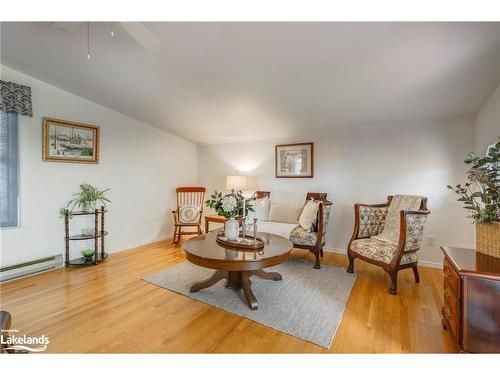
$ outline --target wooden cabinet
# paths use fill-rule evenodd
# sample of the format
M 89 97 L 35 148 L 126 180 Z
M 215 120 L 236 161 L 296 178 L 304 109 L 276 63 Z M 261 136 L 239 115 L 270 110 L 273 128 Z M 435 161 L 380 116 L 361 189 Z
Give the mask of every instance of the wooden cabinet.
M 441 311 L 443 328 L 448 329 L 461 351 L 481 353 L 500 353 L 500 259 L 483 254 L 471 249 L 448 247 L 441 247 L 445 257 L 443 264 L 443 306 Z

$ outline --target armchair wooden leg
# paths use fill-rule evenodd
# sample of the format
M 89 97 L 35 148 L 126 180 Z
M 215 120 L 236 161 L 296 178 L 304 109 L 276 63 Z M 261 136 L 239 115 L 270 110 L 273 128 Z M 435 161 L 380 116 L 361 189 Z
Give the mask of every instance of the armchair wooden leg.
M 315 255 L 315 262 L 314 267 L 315 269 L 319 269 L 321 268 L 320 263 L 320 249 L 316 249 L 314 253 Z
M 415 282 L 418 283 L 420 282 L 419 273 L 418 274 L 418 269 L 417 265 L 416 265 L 412 266 L 412 267 L 415 279 Z
M 349 273 L 353 273 L 354 271 L 354 260 L 355 258 L 348 252 L 348 256 L 349 264 L 346 270 Z
M 320 249 L 320 256 L 323 257 L 324 256 L 323 247 Z
M 394 295 L 398 294 L 397 293 L 397 274 L 398 272 L 396 270 L 389 274 L 391 279 L 391 284 L 388 290 L 388 293 Z

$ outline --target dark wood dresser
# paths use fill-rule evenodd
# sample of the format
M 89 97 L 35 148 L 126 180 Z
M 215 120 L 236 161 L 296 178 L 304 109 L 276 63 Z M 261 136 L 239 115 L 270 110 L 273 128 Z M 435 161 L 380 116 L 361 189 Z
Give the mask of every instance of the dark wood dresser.
M 450 247 L 440 247 L 444 254 L 444 301 L 441 313 L 443 328 L 448 330 L 455 341 L 460 351 L 478 353 L 500 353 L 500 259 L 477 252 L 473 249 Z

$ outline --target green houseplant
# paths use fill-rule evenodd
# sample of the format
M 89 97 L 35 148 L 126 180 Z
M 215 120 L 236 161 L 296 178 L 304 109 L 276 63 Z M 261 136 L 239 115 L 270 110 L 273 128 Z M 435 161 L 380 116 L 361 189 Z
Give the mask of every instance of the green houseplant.
M 466 174 L 468 180 L 464 185 L 458 184 L 454 186 L 448 185 L 447 187 L 452 190 L 459 196 L 458 201 L 463 202 L 464 207 L 468 212 L 468 217 L 474 218 L 476 225 L 476 247 L 477 251 L 486 253 L 493 256 L 500 257 L 500 141 L 495 144 L 490 146 L 485 156 L 480 157 L 474 153 L 469 153 L 465 161 L 470 167 Z
M 71 207 L 71 211 L 77 208 L 83 211 L 91 211 L 96 209 L 97 203 L 99 203 L 105 207 L 107 202 L 112 202 L 107 198 L 105 197 L 105 193 L 111 189 L 107 189 L 101 190 L 87 183 L 80 184 L 80 192 L 73 194 L 74 198 L 68 202 L 66 208 Z

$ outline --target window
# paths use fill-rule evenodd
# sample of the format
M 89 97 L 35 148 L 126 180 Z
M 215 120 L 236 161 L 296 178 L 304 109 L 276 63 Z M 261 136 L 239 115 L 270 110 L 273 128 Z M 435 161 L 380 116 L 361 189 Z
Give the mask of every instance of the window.
M 18 114 L 8 113 L 0 111 L 0 227 L 5 228 L 18 226 L 18 206 L 19 160 L 18 125 Z

